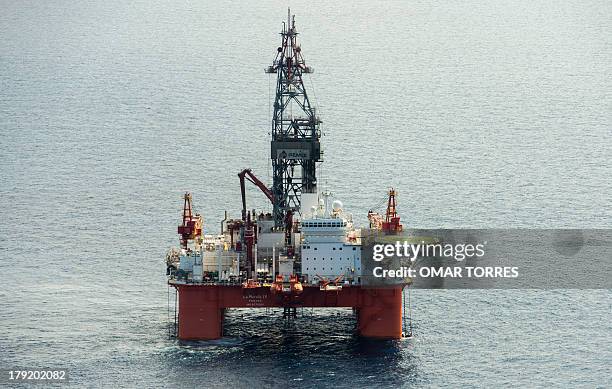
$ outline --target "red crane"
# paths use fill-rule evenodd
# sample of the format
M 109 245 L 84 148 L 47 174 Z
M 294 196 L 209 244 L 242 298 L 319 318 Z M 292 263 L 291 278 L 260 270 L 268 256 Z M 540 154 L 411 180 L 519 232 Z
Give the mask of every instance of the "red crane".
M 243 234 L 246 253 L 246 265 L 248 277 L 251 277 L 251 273 L 253 265 L 253 246 L 256 241 L 257 236 L 254 224 L 246 207 L 245 179 L 257 186 L 268 198 L 273 204 L 274 198 L 271 190 L 252 173 L 251 169 L 245 169 L 239 173 L 242 204 L 242 219 L 244 223 L 244 230 Z
M 274 203 L 274 197 L 271 190 L 252 173 L 251 169 L 245 169 L 237 175 L 240 180 L 240 184 L 242 204 L 242 219 L 246 221 L 247 207 L 246 209 L 246 205 L 245 180 L 247 180 L 255 185 L 266 195 L 270 202 Z
M 395 200 L 396 193 L 395 189 L 391 188 L 389 192 L 388 204 L 386 212 L 386 216 L 385 220 L 382 224 L 382 229 L 387 233 L 397 233 L 402 231 L 403 227 L 400 222 L 400 218 L 397 213 L 396 206 L 396 198 Z
M 202 216 L 198 214 L 193 215 L 192 208 L 192 196 L 188 191 L 184 196 L 184 205 L 182 223 L 178 228 L 178 233 L 181 237 L 181 245 L 183 249 L 187 249 L 188 240 L 193 240 L 202 235 L 202 225 L 203 223 Z
M 403 229 L 400 219 L 397 212 L 396 193 L 395 189 L 391 188 L 388 193 L 387 207 L 384 220 L 381 215 L 373 211 L 369 211 L 368 216 L 370 223 L 370 228 L 381 230 L 387 234 L 393 234 L 401 232 Z

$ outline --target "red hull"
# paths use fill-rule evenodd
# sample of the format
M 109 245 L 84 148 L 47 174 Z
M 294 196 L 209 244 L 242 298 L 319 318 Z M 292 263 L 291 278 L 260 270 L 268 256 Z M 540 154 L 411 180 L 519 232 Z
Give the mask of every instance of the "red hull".
M 330 291 L 323 291 L 318 287 L 306 286 L 301 294 L 273 294 L 269 287 L 245 288 L 237 286 L 199 285 L 179 284 L 175 286 L 179 293 L 178 335 L 179 339 L 204 340 L 219 339 L 223 334 L 222 325 L 225 308 L 301 307 L 350 307 L 358 309 L 358 330 L 361 336 L 386 339 L 400 339 L 402 334 L 402 287 L 384 288 L 367 288 L 356 286 L 345 287 L 340 290 Z

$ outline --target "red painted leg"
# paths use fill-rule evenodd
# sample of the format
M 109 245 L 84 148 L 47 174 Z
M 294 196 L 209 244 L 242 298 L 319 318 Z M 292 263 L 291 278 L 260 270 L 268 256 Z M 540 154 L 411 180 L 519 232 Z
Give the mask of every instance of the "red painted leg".
M 222 338 L 223 309 L 218 307 L 218 301 L 206 295 L 211 291 L 204 291 L 200 289 L 185 287 L 179 289 L 179 303 L 178 338 L 186 340 L 209 340 Z
M 364 289 L 362 304 L 359 308 L 358 325 L 358 329 L 361 336 L 374 338 L 389 339 L 400 339 L 402 332 L 402 292 L 401 288 L 391 288 L 389 289 Z

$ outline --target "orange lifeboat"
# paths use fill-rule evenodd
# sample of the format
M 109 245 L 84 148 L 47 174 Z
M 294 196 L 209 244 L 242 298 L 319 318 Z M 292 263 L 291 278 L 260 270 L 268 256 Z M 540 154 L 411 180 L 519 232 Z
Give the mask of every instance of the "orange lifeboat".
M 257 288 L 261 286 L 260 283 L 252 279 L 248 279 L 247 281 L 242 284 L 242 287 L 247 289 L 252 288 Z
M 283 275 L 277 275 L 274 283 L 272 284 L 271 289 L 273 293 L 286 294 L 298 294 L 303 291 L 303 287 L 297 276 L 292 274 L 289 278 L 288 282 L 284 279 Z

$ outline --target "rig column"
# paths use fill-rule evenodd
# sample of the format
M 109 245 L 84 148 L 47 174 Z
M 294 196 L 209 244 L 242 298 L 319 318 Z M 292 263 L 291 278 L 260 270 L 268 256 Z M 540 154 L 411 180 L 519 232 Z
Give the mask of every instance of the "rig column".
M 222 337 L 223 327 L 223 316 L 224 310 L 219 304 L 219 300 L 218 291 L 213 287 L 207 287 L 183 285 L 178 285 L 179 295 L 179 303 L 178 338 L 185 340 L 207 340 L 218 339 Z
M 361 336 L 373 338 L 388 339 L 400 339 L 402 335 L 402 286 L 398 287 L 381 289 L 362 289 L 362 297 L 358 315 L 358 330 Z

